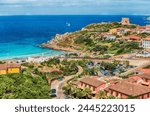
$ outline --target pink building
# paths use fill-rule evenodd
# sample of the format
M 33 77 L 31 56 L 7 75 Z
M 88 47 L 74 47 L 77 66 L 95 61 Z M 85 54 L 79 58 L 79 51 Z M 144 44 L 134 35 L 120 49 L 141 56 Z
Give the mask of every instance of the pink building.
M 141 69 L 135 72 L 137 75 L 135 76 L 137 76 L 147 83 L 148 83 L 149 88 L 150 86 L 150 69 Z
M 145 86 L 134 83 L 129 82 L 125 81 L 122 81 L 114 85 L 109 87 L 106 89 L 105 90 L 105 91 L 108 96 L 112 95 L 112 96 L 124 99 L 127 99 L 131 97 L 141 99 L 146 99 L 150 98 L 150 88 Z
M 104 89 L 106 85 L 106 83 L 95 78 L 94 78 L 84 77 L 86 78 L 82 78 L 80 81 L 80 86 L 79 84 L 80 88 L 84 89 L 85 88 L 90 88 L 91 89 L 93 94 L 97 94 L 99 91 Z

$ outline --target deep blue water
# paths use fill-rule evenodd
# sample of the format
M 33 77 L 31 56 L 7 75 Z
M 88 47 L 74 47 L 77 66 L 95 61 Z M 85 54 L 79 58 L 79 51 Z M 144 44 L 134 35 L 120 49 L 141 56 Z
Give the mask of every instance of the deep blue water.
M 74 15 L 66 16 L 68 15 L 64 15 L 62 16 L 0 16 L 0 59 L 9 58 L 16 58 L 17 56 L 21 57 L 31 55 L 39 55 L 42 53 L 46 53 L 50 55 L 56 55 L 61 53 L 61 52 L 53 50 L 39 48 L 38 45 L 49 40 L 55 36 L 57 34 L 62 34 L 66 32 L 71 32 L 79 30 L 85 26 L 92 23 L 105 22 L 120 21 L 122 17 L 129 17 L 132 23 L 141 25 L 145 25 L 150 23 L 147 19 L 148 16 L 123 16 L 103 15 L 94 15 L 89 15 L 80 16 Z

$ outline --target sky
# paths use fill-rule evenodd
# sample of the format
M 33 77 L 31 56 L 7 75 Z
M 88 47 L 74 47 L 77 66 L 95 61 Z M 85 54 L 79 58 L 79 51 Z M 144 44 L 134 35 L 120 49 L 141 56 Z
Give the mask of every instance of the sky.
M 150 5 L 150 0 L 0 0 L 0 15 L 63 15 L 67 14 L 76 15 L 103 15 L 107 14 L 118 15 L 149 15 L 150 13 L 150 9 L 149 11 Z

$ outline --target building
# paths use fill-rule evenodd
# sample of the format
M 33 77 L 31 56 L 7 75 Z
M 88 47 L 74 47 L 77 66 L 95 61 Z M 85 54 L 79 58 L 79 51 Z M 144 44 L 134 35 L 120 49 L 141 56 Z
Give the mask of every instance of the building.
M 135 72 L 136 76 L 137 76 L 143 80 L 144 82 L 148 83 L 147 87 L 148 85 L 150 88 L 150 69 L 141 69 L 136 71 Z
M 140 57 L 149 58 L 150 56 L 150 49 L 147 49 L 143 50 L 136 55 L 136 57 Z
M 120 82 L 116 84 L 113 86 L 107 87 L 109 88 L 105 89 L 106 94 L 109 96 L 111 95 L 112 96 L 124 99 L 127 99 L 131 97 L 132 98 L 145 99 L 150 98 L 150 88 L 145 86 L 134 83 L 129 82 L 125 81 L 120 81 Z
M 84 77 L 86 78 L 82 78 L 80 81 L 80 86 L 79 84 L 80 88 L 84 89 L 85 88 L 90 88 L 91 89 L 93 94 L 97 94 L 99 91 L 104 89 L 106 85 L 106 83 L 95 78 L 94 78 Z M 97 78 L 99 78 L 98 76 Z
M 129 32 L 131 32 L 131 30 L 126 28 L 113 28 L 115 29 L 110 29 L 109 32 L 111 34 L 116 34 L 120 36 L 125 34 Z
M 8 74 L 19 73 L 20 73 L 21 69 L 21 65 L 17 64 L 0 64 L 0 75 Z
M 116 40 L 116 36 L 108 33 L 104 34 L 102 34 L 102 39 L 108 41 L 112 41 Z
M 141 37 L 134 35 L 130 35 L 129 38 L 131 41 L 141 42 Z
M 45 61 L 49 59 L 48 57 L 42 56 L 39 56 L 35 57 L 28 57 L 26 60 L 26 62 L 33 63 L 40 63 Z
M 124 25 L 130 25 L 130 22 L 129 18 L 122 18 L 121 24 Z
M 142 47 L 145 48 L 150 48 L 150 36 L 145 38 L 144 38 L 142 42 Z

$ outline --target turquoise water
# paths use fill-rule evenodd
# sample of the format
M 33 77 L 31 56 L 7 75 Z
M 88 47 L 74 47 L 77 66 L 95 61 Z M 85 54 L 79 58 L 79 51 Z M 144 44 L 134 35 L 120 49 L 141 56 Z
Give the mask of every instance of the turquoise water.
M 53 55 L 58 55 L 63 53 L 64 52 L 47 49 L 44 49 L 37 46 L 41 44 L 41 43 L 46 42 L 52 38 L 57 34 L 62 34 L 66 32 L 71 32 L 79 30 L 85 26 L 92 23 L 107 22 L 116 21 L 120 21 L 122 17 L 129 17 L 131 20 L 131 22 L 136 24 L 143 25 L 149 24 L 150 22 L 147 20 L 148 16 L 123 16 L 103 15 L 89 15 L 81 16 L 74 15 L 66 16 L 68 15 L 63 15 L 61 16 L 0 16 L 0 59 L 7 59 L 24 57 L 31 56 L 38 56 L 43 54 L 52 56 Z

